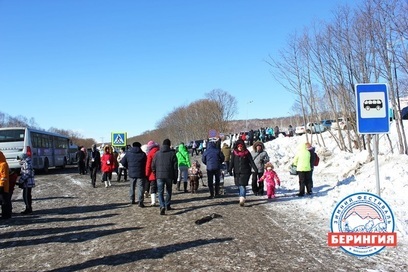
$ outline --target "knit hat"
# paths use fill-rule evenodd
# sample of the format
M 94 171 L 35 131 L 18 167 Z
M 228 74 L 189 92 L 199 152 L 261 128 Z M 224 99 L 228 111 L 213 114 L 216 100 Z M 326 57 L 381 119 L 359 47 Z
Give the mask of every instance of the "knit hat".
M 158 146 L 158 143 L 157 143 L 153 141 L 149 141 L 147 144 L 146 150 L 149 151 L 154 147 Z
M 141 147 L 141 143 L 139 142 L 135 142 L 131 145 L 134 147 L 139 147 L 140 148 Z
M 171 145 L 171 141 L 169 139 L 165 139 L 163 142 L 163 146 L 164 145 L 170 146 Z
M 155 145 L 155 142 L 151 140 L 151 142 L 150 140 L 147 144 L 147 147 L 151 147 Z

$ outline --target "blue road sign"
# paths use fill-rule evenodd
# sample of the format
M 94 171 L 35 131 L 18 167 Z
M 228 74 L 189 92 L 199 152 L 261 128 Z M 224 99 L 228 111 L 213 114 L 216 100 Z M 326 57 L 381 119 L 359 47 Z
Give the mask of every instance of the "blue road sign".
M 126 146 L 127 137 L 127 133 L 125 132 L 112 132 L 111 135 L 111 142 L 113 146 Z
M 386 84 L 373 83 L 375 84 L 356 84 L 356 106 L 357 112 L 356 112 L 357 128 L 358 134 L 370 134 L 389 133 L 390 126 L 389 115 L 389 102 L 388 89 Z

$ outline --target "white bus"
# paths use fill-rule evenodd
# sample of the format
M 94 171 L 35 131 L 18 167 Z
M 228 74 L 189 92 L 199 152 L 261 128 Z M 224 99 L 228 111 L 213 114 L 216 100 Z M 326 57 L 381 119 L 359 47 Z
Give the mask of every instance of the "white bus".
M 70 141 L 68 137 L 54 133 L 34 129 L 26 127 L 10 127 L 8 128 L 0 128 L 0 149 L 4 154 L 10 169 L 14 169 L 18 170 L 21 168 L 19 161 L 23 154 L 26 154 L 31 157 L 33 166 L 34 169 L 41 170 L 47 174 L 49 167 L 58 167 L 65 168 L 69 158 L 68 153 L 69 143 Z

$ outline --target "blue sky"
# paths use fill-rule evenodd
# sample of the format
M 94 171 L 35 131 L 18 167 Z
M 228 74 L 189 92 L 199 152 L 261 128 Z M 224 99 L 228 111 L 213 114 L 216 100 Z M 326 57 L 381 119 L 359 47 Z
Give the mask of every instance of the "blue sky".
M 197 1 L 177 0 L 114 1 L 96 0 L 28 0 L 24 1 L 0 0 L 0 92 L 3 98 L 0 111 L 13 116 L 21 115 L 35 120 L 44 130 L 53 127 L 73 130 L 98 141 L 110 139 L 110 132 L 127 132 L 130 137 L 155 128 L 156 123 L 175 108 L 205 97 L 205 93 L 221 88 L 237 98 L 239 112 L 234 119 L 270 118 L 289 115 L 294 101 L 293 95 L 284 90 L 273 78 L 265 61 L 269 55 L 275 56 L 285 45 L 289 35 L 306 27 L 316 20 L 330 20 L 333 11 L 338 5 L 353 4 L 351 0 L 268 1 L 214 0 Z

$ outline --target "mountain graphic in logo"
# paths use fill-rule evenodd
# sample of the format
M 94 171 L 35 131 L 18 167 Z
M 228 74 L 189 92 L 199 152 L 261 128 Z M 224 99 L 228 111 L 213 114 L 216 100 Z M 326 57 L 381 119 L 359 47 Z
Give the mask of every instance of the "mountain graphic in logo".
M 345 216 L 343 220 L 343 230 L 346 232 L 386 232 L 386 224 L 383 219 L 373 208 L 369 206 L 362 205 L 354 208 L 348 212 Z

